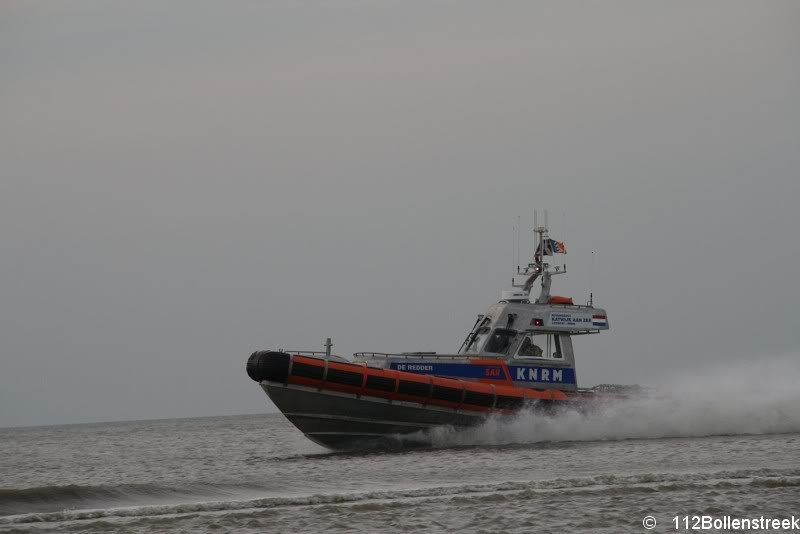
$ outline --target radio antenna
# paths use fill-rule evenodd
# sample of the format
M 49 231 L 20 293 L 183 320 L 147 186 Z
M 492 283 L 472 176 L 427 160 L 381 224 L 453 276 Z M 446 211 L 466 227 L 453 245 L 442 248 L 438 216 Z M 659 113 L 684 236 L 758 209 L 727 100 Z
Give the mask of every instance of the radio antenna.
M 521 218 L 518 214 L 517 221 L 516 244 L 516 250 L 517 255 L 516 257 L 517 271 L 519 274 L 520 268 L 520 244 L 521 222 Z
M 596 251 L 592 249 L 591 253 L 590 268 L 589 281 L 590 297 L 588 303 L 589 307 L 593 305 L 593 299 L 592 284 L 593 276 L 594 260 Z
M 513 267 L 516 262 L 515 254 L 516 238 L 516 229 L 512 224 L 512 273 L 513 271 Z

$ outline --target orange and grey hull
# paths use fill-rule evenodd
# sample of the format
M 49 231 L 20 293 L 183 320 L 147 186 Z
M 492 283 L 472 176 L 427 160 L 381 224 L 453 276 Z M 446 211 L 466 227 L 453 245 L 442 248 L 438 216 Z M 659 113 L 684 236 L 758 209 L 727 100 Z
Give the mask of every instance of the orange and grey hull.
M 436 426 L 470 426 L 478 424 L 484 420 L 484 414 L 457 413 L 452 410 L 441 410 L 429 405 L 396 401 L 367 396 L 359 396 L 265 381 L 261 383 L 263 389 L 286 417 L 311 440 L 323 446 L 333 449 L 406 446 L 426 443 L 427 436 L 426 431 Z
M 324 446 L 335 449 L 358 448 L 379 445 L 425 443 L 427 430 L 439 426 L 467 427 L 479 424 L 492 414 L 510 414 L 526 406 L 550 406 L 555 402 L 568 405 L 570 399 L 561 391 L 542 391 L 385 369 L 281 352 L 261 351 L 253 353 L 247 363 L 247 374 L 260 384 L 269 397 L 287 418 L 310 439 Z

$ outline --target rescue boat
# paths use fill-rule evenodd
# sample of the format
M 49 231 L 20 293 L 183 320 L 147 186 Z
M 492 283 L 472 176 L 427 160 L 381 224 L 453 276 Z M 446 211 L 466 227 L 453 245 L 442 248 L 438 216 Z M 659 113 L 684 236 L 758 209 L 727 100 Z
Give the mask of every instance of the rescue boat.
M 503 291 L 499 302 L 491 305 L 485 314 L 480 315 L 457 352 L 448 354 L 422 352 L 398 353 L 358 352 L 349 360 L 331 353 L 331 341 L 327 339 L 325 352 L 268 350 L 254 352 L 248 359 L 246 369 L 250 378 L 257 382 L 282 413 L 312 441 L 334 450 L 425 442 L 426 431 L 438 426 L 467 427 L 477 425 L 494 415 L 507 416 L 524 409 L 552 409 L 584 406 L 587 402 L 625 396 L 624 386 L 599 386 L 587 389 L 578 388 L 572 340 L 574 336 L 596 334 L 609 329 L 608 313 L 603 309 L 594 307 L 591 296 L 587 305 L 577 305 L 569 298 L 550 294 L 552 276 L 566 273 L 566 265 L 554 266 L 547 262 L 547 257 L 566 253 L 566 245 L 550 238 L 546 226 L 535 227 L 538 245 L 531 261 L 512 278 L 512 290 Z M 532 300 L 531 293 L 538 279 L 541 286 L 537 297 Z

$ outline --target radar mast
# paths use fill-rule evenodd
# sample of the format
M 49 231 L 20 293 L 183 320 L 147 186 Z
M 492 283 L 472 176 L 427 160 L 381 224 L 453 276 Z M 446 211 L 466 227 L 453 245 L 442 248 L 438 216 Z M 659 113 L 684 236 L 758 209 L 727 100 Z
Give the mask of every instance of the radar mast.
M 560 253 L 566 254 L 566 249 L 564 243 L 553 240 L 549 237 L 548 220 L 548 211 L 544 210 L 544 224 L 540 226 L 538 222 L 538 212 L 534 209 L 534 226 L 533 231 L 536 236 L 537 247 L 532 260 L 523 270 L 518 269 L 518 276 L 525 277 L 523 282 L 518 284 L 515 276 L 512 280 L 512 287 L 521 288 L 530 300 L 530 294 L 536 280 L 540 278 L 541 288 L 538 298 L 534 301 L 538 304 L 548 304 L 550 297 L 551 279 L 553 275 L 566 273 L 566 265 L 554 266 L 545 261 L 545 257 Z

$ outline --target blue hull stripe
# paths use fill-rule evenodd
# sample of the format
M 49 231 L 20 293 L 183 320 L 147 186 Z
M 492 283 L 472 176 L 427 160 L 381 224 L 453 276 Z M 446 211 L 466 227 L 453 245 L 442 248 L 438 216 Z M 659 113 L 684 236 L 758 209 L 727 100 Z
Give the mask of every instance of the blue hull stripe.
M 479 379 L 506 380 L 507 376 L 502 365 L 494 365 L 459 363 L 440 363 L 420 361 L 416 362 L 391 362 L 390 368 L 395 370 L 430 375 L 436 375 L 456 378 Z M 574 368 L 545 367 L 539 366 L 513 365 L 508 367 L 511 381 L 522 382 L 560 384 L 572 385 L 576 383 Z

